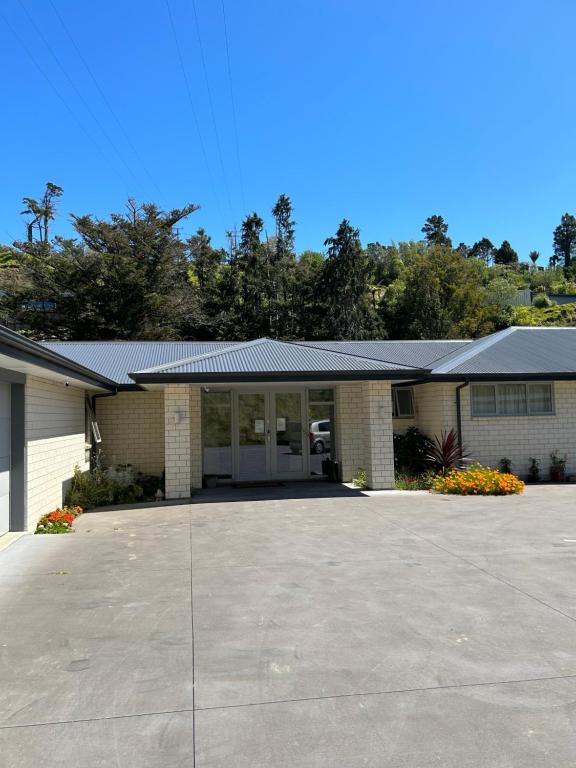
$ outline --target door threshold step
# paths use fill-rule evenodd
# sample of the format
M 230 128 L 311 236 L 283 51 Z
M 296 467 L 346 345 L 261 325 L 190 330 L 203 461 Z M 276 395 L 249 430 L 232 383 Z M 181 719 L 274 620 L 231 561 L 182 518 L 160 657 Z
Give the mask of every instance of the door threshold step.
M 238 488 L 247 488 L 270 487 L 282 487 L 286 484 L 281 481 L 273 481 L 241 481 L 233 483 L 233 487 Z

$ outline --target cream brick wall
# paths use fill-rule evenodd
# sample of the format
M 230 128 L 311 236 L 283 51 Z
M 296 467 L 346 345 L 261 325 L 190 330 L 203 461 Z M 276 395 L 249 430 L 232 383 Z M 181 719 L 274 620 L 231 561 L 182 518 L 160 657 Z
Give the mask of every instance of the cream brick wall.
M 190 476 L 192 488 L 202 488 L 202 476 L 203 472 L 202 467 L 203 456 L 201 426 L 202 399 L 200 386 L 190 386 Z
M 190 387 L 185 384 L 169 384 L 164 388 L 165 433 L 165 494 L 167 499 L 186 498 L 190 496 L 191 480 L 191 431 L 190 420 L 191 400 Z
M 455 385 L 451 383 L 430 383 L 414 387 L 415 405 L 416 416 L 415 423 L 419 430 L 431 438 L 439 437 L 442 431 L 449 431 L 457 426 Z
M 368 477 L 368 486 L 373 489 L 384 489 L 394 487 L 394 464 L 391 386 L 389 381 L 368 381 L 362 383 L 362 401 L 365 467 Z
M 548 479 L 551 452 L 557 451 L 561 454 L 567 454 L 567 474 L 576 474 L 576 382 L 566 381 L 553 382 L 555 414 L 550 416 L 505 417 L 472 417 L 470 407 L 470 387 L 461 390 L 463 443 L 472 451 L 472 458 L 488 466 L 497 467 L 503 456 L 512 460 L 512 471 L 522 476 L 527 474 L 529 467 L 529 460 L 531 456 L 539 460 L 542 479 Z
M 114 397 L 96 398 L 96 417 L 102 437 L 101 448 L 103 455 L 105 465 L 131 464 L 135 470 L 148 474 L 161 475 L 164 469 L 165 456 L 164 413 L 164 394 L 162 390 L 149 391 L 121 392 Z
M 361 382 L 337 384 L 335 398 L 336 424 L 336 436 L 337 458 L 340 464 L 342 480 L 350 483 L 358 468 L 364 466 L 364 436 L 363 432 L 364 426 L 361 416 L 361 411 L 363 404 L 363 394 Z
M 85 462 L 85 390 L 28 375 L 25 387 L 25 420 L 26 466 L 25 478 L 26 494 L 26 527 L 32 530 L 40 516 L 62 505 L 70 481 L 73 476 L 75 465 L 79 465 L 82 470 L 89 469 L 89 464 Z
M 360 382 L 339 384 L 336 388 L 336 429 L 337 457 L 340 463 L 343 482 L 350 482 L 359 467 L 367 471 L 370 488 L 388 488 L 393 486 L 394 480 L 393 457 L 392 407 L 390 382 L 386 381 L 377 382 Z

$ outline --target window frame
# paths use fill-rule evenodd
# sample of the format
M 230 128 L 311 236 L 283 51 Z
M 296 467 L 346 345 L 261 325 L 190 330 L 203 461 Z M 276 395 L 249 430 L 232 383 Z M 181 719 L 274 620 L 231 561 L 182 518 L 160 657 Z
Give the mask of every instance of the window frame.
M 393 387 L 392 392 L 392 415 L 394 419 L 415 419 L 415 406 L 414 387 Z M 398 405 L 397 393 L 401 390 L 410 392 L 411 412 L 408 414 L 401 414 Z
M 471 383 L 470 404 L 470 414 L 471 418 L 530 418 L 556 415 L 555 406 L 555 394 L 554 381 L 546 380 L 538 380 L 536 381 L 525 381 L 481 382 Z M 503 413 L 500 407 L 500 398 L 499 391 L 501 387 L 510 384 L 524 386 L 525 392 L 526 412 L 517 414 Z M 478 413 L 474 411 L 474 405 L 472 393 L 473 388 L 479 386 L 489 386 L 494 388 L 496 410 L 495 413 Z M 531 410 L 529 388 L 534 385 L 544 385 L 548 385 L 550 392 L 550 401 L 551 407 L 550 411 L 541 411 Z

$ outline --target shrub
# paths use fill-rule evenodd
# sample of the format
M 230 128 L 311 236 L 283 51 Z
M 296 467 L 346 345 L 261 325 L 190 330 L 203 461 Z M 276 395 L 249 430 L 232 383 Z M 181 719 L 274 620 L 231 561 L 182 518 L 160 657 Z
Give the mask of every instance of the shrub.
M 126 468 L 122 469 L 115 468 L 111 471 L 105 470 L 99 466 L 88 472 L 83 472 L 76 465 L 71 486 L 66 498 L 67 503 L 79 505 L 86 509 L 101 506 L 132 503 L 143 499 L 143 488 L 134 481 L 131 471 L 127 472 Z
M 440 437 L 436 436 L 431 444 L 427 454 L 426 459 L 433 470 L 435 474 L 445 474 L 451 470 L 456 469 L 462 469 L 465 465 L 469 452 L 464 446 L 460 445 L 456 431 L 452 429 L 448 432 L 442 431 Z
M 429 490 L 435 478 L 434 474 L 431 472 L 426 472 L 418 475 L 413 475 L 401 473 L 396 476 L 395 483 L 395 488 L 398 490 Z
M 533 306 L 539 309 L 549 308 L 553 305 L 553 301 L 543 292 L 538 292 L 534 297 L 532 303 Z
M 393 437 L 394 443 L 394 457 L 395 469 L 397 473 L 405 473 L 411 475 L 418 475 L 424 472 L 426 468 L 426 458 L 432 445 L 430 439 L 417 428 L 412 426 L 404 433 L 395 433 Z
M 473 495 L 505 495 L 522 493 L 524 489 L 524 483 L 513 474 L 500 472 L 490 468 L 476 465 L 460 470 L 451 470 L 446 474 L 437 476 L 432 484 L 431 490 L 446 494 Z
M 79 505 L 65 506 L 61 509 L 58 509 L 41 517 L 37 524 L 35 534 L 56 534 L 69 533 L 74 531 L 72 526 L 74 519 L 84 511 Z
M 368 488 L 368 477 L 366 472 L 363 468 L 358 468 L 356 474 L 353 479 L 353 483 L 356 487 L 361 488 Z
M 540 478 L 540 472 L 539 463 L 536 458 L 531 457 L 529 460 L 530 464 L 528 474 L 528 479 L 532 482 L 539 482 Z
M 511 473 L 512 461 L 508 458 L 505 457 L 500 460 L 499 464 L 499 468 L 502 473 L 509 474 Z

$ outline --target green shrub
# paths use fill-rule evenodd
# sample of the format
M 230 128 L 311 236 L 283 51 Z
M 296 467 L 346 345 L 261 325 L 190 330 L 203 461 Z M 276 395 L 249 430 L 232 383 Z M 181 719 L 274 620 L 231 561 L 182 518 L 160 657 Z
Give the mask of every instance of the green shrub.
M 553 303 L 545 293 L 537 293 L 534 297 L 532 303 L 533 306 L 540 309 L 551 307 Z
M 418 475 L 422 474 L 426 470 L 427 464 L 426 457 L 429 451 L 431 443 L 430 439 L 417 428 L 412 426 L 404 433 L 395 433 L 393 437 L 394 445 L 394 456 L 395 470 L 397 474 Z
M 400 474 L 396 475 L 395 484 L 395 488 L 398 490 L 429 490 L 431 487 L 435 477 L 434 473 L 430 471 L 418 475 Z
M 358 468 L 356 474 L 353 479 L 353 483 L 356 487 L 361 488 L 368 488 L 368 477 L 366 472 L 363 468 Z
M 136 482 L 127 477 L 121 480 L 109 475 L 108 471 L 99 466 L 88 472 L 83 472 L 76 465 L 70 489 L 66 498 L 66 503 L 78 505 L 86 509 L 117 504 L 126 504 L 144 500 L 143 488 Z

